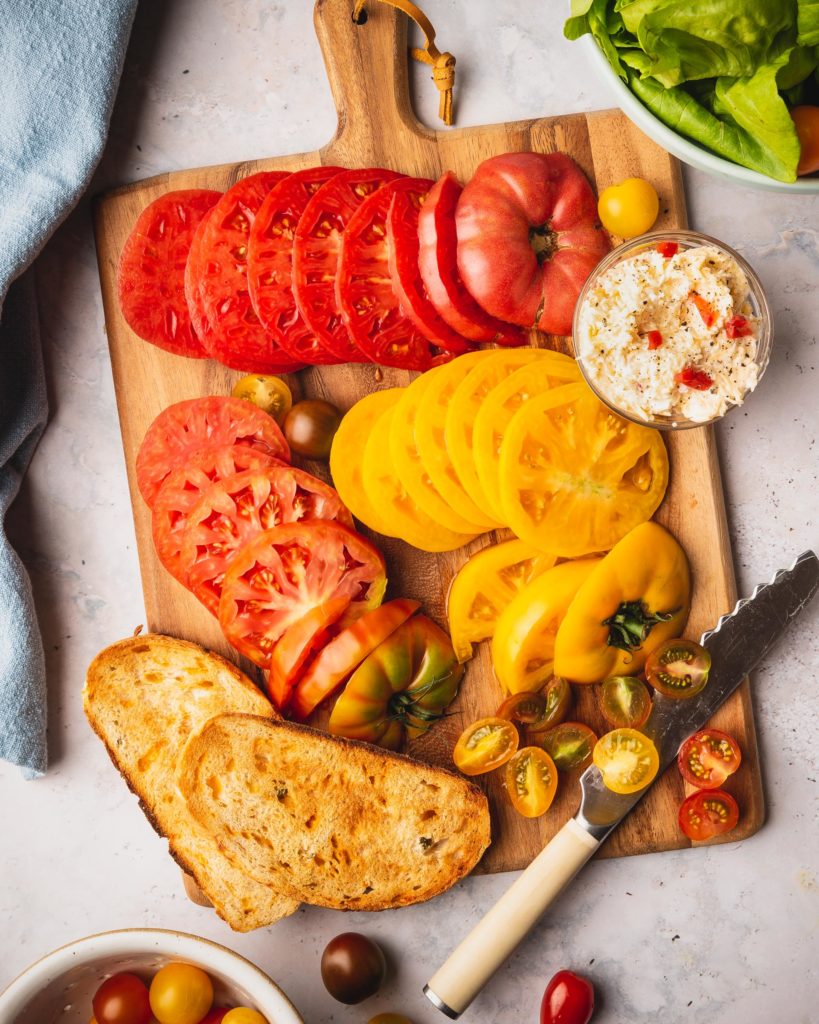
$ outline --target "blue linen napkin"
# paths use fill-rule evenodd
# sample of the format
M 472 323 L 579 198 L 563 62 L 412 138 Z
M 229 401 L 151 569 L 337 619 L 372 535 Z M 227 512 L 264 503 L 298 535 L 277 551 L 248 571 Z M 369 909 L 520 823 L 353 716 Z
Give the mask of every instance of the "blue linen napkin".
M 0 0 L 0 757 L 20 766 L 27 778 L 43 775 L 47 764 L 45 663 L 28 577 L 5 533 L 4 521 L 47 420 L 47 404 L 31 274 L 22 275 L 85 190 L 102 152 L 137 0 Z

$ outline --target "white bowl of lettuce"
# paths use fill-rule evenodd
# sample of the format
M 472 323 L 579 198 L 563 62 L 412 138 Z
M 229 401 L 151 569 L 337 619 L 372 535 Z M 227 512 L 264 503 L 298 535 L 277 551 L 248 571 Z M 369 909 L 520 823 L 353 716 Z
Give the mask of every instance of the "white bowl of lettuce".
M 571 13 L 564 30 L 569 39 L 582 39 L 594 64 L 616 94 L 618 105 L 644 132 L 677 157 L 695 167 L 742 185 L 787 193 L 819 194 L 819 174 L 796 178 L 801 147 L 788 109 L 798 105 L 819 105 L 819 0 L 620 0 L 571 0 Z

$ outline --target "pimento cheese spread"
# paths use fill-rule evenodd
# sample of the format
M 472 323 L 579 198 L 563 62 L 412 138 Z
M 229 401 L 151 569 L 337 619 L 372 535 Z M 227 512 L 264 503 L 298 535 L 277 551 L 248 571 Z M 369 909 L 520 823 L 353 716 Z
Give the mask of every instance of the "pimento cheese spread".
M 755 359 L 760 329 L 760 320 L 753 315 L 747 278 L 733 257 L 709 244 L 682 250 L 673 243 L 664 243 L 623 259 L 593 280 L 581 307 L 575 344 L 577 356 L 592 384 L 616 407 L 633 416 L 650 421 L 659 416 L 705 422 L 723 415 L 731 406 L 740 404 L 758 382 L 759 367 Z

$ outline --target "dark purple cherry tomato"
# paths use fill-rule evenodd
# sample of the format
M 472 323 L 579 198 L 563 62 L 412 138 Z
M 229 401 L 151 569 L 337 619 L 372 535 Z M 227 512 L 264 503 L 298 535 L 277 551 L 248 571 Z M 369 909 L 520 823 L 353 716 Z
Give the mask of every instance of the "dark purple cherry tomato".
M 97 990 L 92 1001 L 94 1017 L 97 1024 L 149 1024 L 153 1019 L 147 985 L 136 975 L 125 971 L 111 976 Z
M 321 973 L 324 984 L 330 995 L 338 1001 L 349 1005 L 359 1003 L 376 993 L 384 981 L 386 973 L 386 964 L 382 949 L 361 933 L 347 932 L 334 937 L 325 948 L 321 961 Z
M 316 399 L 297 402 L 286 414 L 283 425 L 283 431 L 292 451 L 311 459 L 328 459 L 333 439 L 343 416 L 337 407 L 326 401 Z
M 588 1024 L 594 1009 L 594 990 L 592 984 L 585 978 L 567 970 L 561 970 L 552 977 L 545 991 L 541 1006 L 540 1024 Z

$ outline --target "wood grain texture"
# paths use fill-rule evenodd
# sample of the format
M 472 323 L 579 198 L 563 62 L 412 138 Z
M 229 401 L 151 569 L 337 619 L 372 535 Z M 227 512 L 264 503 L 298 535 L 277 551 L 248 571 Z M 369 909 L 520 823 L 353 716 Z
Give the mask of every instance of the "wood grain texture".
M 577 160 L 598 190 L 633 174 L 651 180 L 662 199 L 658 229 L 687 224 L 679 164 L 616 110 L 438 132 L 423 127 L 414 117 L 408 95 L 405 21 L 391 9 L 373 2 L 365 25 L 352 23 L 350 0 L 318 0 L 314 17 L 338 114 L 338 131 L 330 143 L 317 152 L 176 172 L 126 186 L 100 198 L 96 208 L 96 232 L 102 291 L 144 589 L 148 628 L 193 640 L 233 658 L 214 618 L 158 565 L 151 540 L 149 513 L 137 490 L 134 469 L 136 452 L 150 420 L 173 401 L 209 394 L 227 394 L 238 375 L 212 362 L 177 358 L 139 340 L 121 319 L 116 299 L 116 265 L 125 239 L 143 206 L 170 189 L 198 187 L 225 189 L 248 173 L 279 168 L 295 170 L 319 163 L 355 166 L 377 165 L 434 178 L 446 167 L 465 181 L 483 159 L 509 150 L 566 151 Z M 691 560 L 695 589 L 687 635 L 695 638 L 735 604 L 736 593 L 713 431 L 704 428 L 667 435 L 672 465 L 670 489 L 657 516 L 681 541 Z M 565 779 L 552 812 L 537 821 L 524 820 L 510 809 L 497 773 L 483 779 L 492 805 L 494 842 L 477 870 L 490 872 L 523 868 L 576 809 L 579 788 Z M 386 555 L 390 576 L 390 595 L 419 598 L 430 616 L 445 624 L 445 598 L 450 579 L 471 552 L 495 541 L 501 534 L 482 536 L 468 548 L 438 556 L 418 552 L 399 541 L 374 536 Z M 677 809 L 686 792 L 676 768 L 672 767 L 606 844 L 600 856 L 615 856 L 680 848 L 690 845 L 677 828 Z M 739 801 L 743 817 L 730 842 L 750 836 L 762 823 L 764 811 L 749 687 L 747 681 L 714 718 L 714 725 L 736 735 L 743 749 L 744 765 L 727 787 Z M 449 766 L 452 746 L 463 725 L 494 711 L 501 697 L 484 643 L 469 668 L 454 714 L 413 747 L 415 756 Z M 289 380 L 296 395 L 327 397 L 344 409 L 373 389 L 408 384 L 410 373 L 354 364 L 303 371 Z M 597 711 L 594 687 L 578 688 L 577 717 L 603 732 L 606 728 Z M 537 343 L 567 349 L 568 340 L 539 337 Z M 327 478 L 326 466 L 307 463 L 307 468 Z

